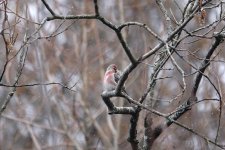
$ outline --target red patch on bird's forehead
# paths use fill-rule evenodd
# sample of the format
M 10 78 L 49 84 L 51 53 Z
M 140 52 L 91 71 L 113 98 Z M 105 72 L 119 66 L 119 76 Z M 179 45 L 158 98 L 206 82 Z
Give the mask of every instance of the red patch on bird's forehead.
M 117 71 L 117 66 L 113 66 L 113 69 L 116 73 Z
M 110 66 L 114 69 L 117 69 L 117 66 L 114 64 L 113 64 Z
M 116 74 L 117 70 L 117 66 L 115 64 L 111 64 L 107 69 L 108 70 L 113 70 Z

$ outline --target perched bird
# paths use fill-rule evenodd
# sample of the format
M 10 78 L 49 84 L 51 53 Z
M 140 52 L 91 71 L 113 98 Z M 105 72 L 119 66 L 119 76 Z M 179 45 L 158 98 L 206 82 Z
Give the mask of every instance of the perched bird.
M 116 87 L 120 79 L 121 75 L 121 71 L 116 68 L 118 67 L 114 64 L 112 64 L 108 66 L 104 76 L 103 87 L 104 91 L 110 91 L 115 90 Z M 125 86 L 122 87 L 122 92 L 126 94 L 127 96 L 127 93 L 125 89 Z M 128 99 L 127 99 L 130 104 L 132 102 Z
M 121 72 L 120 72 L 115 64 L 112 64 L 108 66 L 104 76 L 103 87 L 104 91 L 110 91 L 115 90 L 116 87 L 120 78 L 121 74 Z M 124 92 L 126 93 L 125 90 Z M 124 91 L 124 88 L 123 89 Z

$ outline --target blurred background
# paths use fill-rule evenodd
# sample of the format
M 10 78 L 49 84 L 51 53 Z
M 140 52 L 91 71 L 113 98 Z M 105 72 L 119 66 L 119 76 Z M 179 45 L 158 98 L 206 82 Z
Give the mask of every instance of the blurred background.
M 1 47 L 0 64 L 1 81 L 0 92 L 0 107 L 14 88 L 3 85 L 13 85 L 18 76 L 18 68 L 22 56 L 25 60 L 21 75 L 18 81 L 18 85 L 23 85 L 17 89 L 0 118 L 0 150 L 53 149 L 101 150 L 106 149 L 132 149 L 127 141 L 130 121 L 130 115 L 108 115 L 106 106 L 101 98 L 103 76 L 108 65 L 112 63 L 117 64 L 122 71 L 130 63 L 115 33 L 101 22 L 94 19 L 72 20 L 57 20 L 47 21 L 40 28 L 40 23 L 47 17 L 52 16 L 40 0 L 21 0 L 19 1 L 6 1 L 0 1 L 0 26 L 1 30 L 5 29 L 4 34 L 7 44 L 4 40 L 2 34 L 0 40 Z M 186 74 L 185 81 L 187 85 L 185 91 L 181 96 L 182 76 L 176 69 L 170 59 L 165 65 L 157 77 L 163 79 L 157 81 L 151 107 L 163 113 L 168 113 L 174 110 L 190 95 L 190 91 L 195 79 L 196 71 L 188 62 L 197 68 L 200 66 L 214 39 L 194 36 L 187 36 L 183 34 L 184 40 L 178 45 L 179 53 L 185 60 L 175 55 L 173 56 Z M 155 1 L 149 0 L 136 1 L 132 0 L 98 0 L 100 14 L 114 24 L 119 25 L 128 21 L 132 21 L 144 23 L 148 26 L 163 39 L 166 39 L 168 32 L 165 18 Z M 224 115 L 224 103 L 221 109 L 218 100 L 207 100 L 193 106 L 192 110 L 181 117 L 179 121 L 212 140 L 216 139 L 219 121 L 220 125 L 218 139 L 219 143 L 225 144 Z M 152 149 L 194 149 L 198 150 L 207 148 L 218 149 L 199 137 L 180 127 L 172 124 L 155 142 Z M 213 85 L 218 89 L 224 102 L 224 57 L 224 44 L 221 45 L 214 54 L 210 65 L 205 73 L 213 84 L 210 83 L 208 79 L 203 77 L 197 94 L 198 100 L 218 98 L 218 94 Z M 158 61 L 160 53 L 156 53 L 138 66 L 129 76 L 126 82 L 126 88 L 130 96 L 137 100 L 141 97 L 147 86 L 150 77 L 154 70 L 154 63 Z M 136 26 L 129 26 L 123 30 L 123 35 L 136 59 L 153 48 L 160 42 L 144 29 Z M 94 14 L 94 8 L 93 1 L 87 0 L 49 0 L 46 1 L 56 14 L 69 15 Z M 195 34 L 210 36 L 224 25 L 224 22 L 214 23 L 219 20 L 221 7 L 206 8 L 207 15 L 203 23 L 199 21 L 199 13 L 195 16 L 185 28 L 189 32 L 207 25 L 211 24 Z M 182 19 L 182 13 L 188 0 L 181 1 L 177 0 L 166 0 L 164 4 L 172 18 L 178 22 Z M 146 112 L 142 110 L 138 124 L 138 138 L 142 140 L 144 129 L 144 117 Z M 113 102 L 118 106 L 129 106 L 126 100 L 114 98 Z M 24 41 L 29 36 L 29 41 L 25 46 Z M 220 1 L 214 0 L 212 6 Z M 173 21 L 173 29 L 177 27 Z M 8 20 L 3 25 L 5 18 Z M 6 52 L 6 44 L 9 52 Z

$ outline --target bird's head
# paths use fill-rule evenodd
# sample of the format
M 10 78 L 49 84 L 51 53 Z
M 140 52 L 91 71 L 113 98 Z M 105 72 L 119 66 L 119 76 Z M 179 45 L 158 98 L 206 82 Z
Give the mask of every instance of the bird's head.
M 117 66 L 114 64 L 112 64 L 108 66 L 107 71 L 111 71 L 112 69 L 116 74 L 117 70 Z

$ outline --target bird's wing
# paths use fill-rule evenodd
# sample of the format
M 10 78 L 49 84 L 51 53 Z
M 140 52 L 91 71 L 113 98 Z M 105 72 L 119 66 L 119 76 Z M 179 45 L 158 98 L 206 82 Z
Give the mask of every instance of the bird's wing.
M 117 70 L 117 71 L 114 75 L 115 82 L 118 83 L 120 78 L 121 78 L 122 73 L 120 72 L 122 71 Z M 122 90 L 124 92 L 127 94 L 126 90 L 125 89 L 125 85 L 123 85 Z
M 121 72 L 119 71 L 117 71 L 114 75 L 115 82 L 118 83 L 119 80 L 121 76 Z

